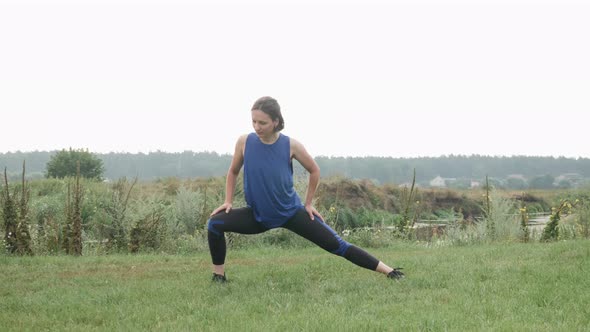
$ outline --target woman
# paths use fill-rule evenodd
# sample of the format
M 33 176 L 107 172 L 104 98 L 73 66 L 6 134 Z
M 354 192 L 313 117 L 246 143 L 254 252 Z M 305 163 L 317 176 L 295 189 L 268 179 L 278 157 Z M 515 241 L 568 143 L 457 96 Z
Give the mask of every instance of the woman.
M 241 136 L 236 143 L 234 155 L 227 175 L 225 202 L 212 212 L 208 224 L 208 239 L 213 265 L 213 281 L 226 282 L 224 267 L 226 253 L 225 232 L 234 232 L 244 234 L 258 234 L 277 227 L 286 228 L 311 241 L 327 251 L 345 258 L 358 266 L 386 274 L 389 278 L 398 279 L 405 277 L 399 268 L 393 269 L 361 249 L 345 241 L 323 221 L 322 217 L 312 205 L 312 200 L 319 182 L 320 168 L 301 143 L 280 133 L 285 126 L 278 102 L 270 97 L 262 97 L 255 102 L 251 110 L 253 127 L 255 132 Z M 293 186 L 293 159 L 297 160 L 309 173 L 309 183 L 303 204 Z M 244 167 L 244 189 L 247 207 L 233 208 L 232 204 L 236 181 L 242 166 Z

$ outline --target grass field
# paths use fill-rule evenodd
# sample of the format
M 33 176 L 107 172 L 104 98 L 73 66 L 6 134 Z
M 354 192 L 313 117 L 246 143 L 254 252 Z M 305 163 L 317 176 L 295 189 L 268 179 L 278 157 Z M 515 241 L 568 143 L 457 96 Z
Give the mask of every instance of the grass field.
M 581 240 L 543 244 L 503 244 L 433 248 L 404 242 L 390 247 L 369 250 L 384 261 L 403 268 L 408 277 L 401 281 L 390 280 L 379 274 L 362 269 L 316 248 L 298 249 L 267 248 L 229 251 L 227 263 L 228 284 L 212 284 L 210 280 L 209 257 L 207 252 L 193 256 L 133 255 L 76 257 L 0 257 L 0 331 L 135 331 L 155 330 L 174 331 L 293 331 L 590 331 L 590 241 Z

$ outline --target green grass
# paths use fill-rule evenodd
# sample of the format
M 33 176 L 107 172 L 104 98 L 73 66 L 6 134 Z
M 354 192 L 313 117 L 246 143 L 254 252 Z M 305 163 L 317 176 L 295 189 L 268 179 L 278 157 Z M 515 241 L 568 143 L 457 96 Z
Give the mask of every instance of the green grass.
M 575 331 L 590 330 L 590 241 L 569 241 L 543 244 L 504 244 L 433 248 L 404 243 L 387 248 L 368 250 L 384 261 L 404 268 L 408 278 L 398 282 L 373 272 L 356 267 L 341 258 L 330 255 L 316 248 L 292 249 L 267 248 L 229 251 L 226 274 L 231 281 L 225 285 L 211 284 L 208 252 L 191 256 L 129 255 L 78 257 L 0 257 L 0 331 L 135 331 L 155 330 L 174 331 L 219 331 L 223 330 L 256 331 L 336 331 Z

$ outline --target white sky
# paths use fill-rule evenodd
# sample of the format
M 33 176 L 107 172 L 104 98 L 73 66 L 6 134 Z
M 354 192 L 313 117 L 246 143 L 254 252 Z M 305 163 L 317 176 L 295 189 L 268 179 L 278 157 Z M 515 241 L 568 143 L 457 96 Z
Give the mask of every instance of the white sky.
M 259 96 L 270 95 L 280 102 L 286 123 L 284 133 L 301 141 L 313 156 L 378 156 L 409 157 L 460 154 L 590 157 L 586 116 L 590 110 L 590 6 L 588 1 L 479 0 L 465 1 L 238 1 L 102 0 L 52 1 L 0 0 L 0 152 L 88 148 L 91 152 L 212 151 L 231 154 L 238 135 L 251 131 L 250 107 Z

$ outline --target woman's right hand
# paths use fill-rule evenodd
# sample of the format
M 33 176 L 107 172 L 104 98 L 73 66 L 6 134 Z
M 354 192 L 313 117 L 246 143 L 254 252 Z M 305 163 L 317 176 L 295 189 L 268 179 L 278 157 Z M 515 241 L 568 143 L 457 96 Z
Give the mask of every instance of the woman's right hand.
M 210 216 L 212 216 L 220 212 L 221 211 L 225 210 L 225 213 L 229 213 L 229 212 L 232 208 L 232 203 L 224 203 L 213 211 Z

